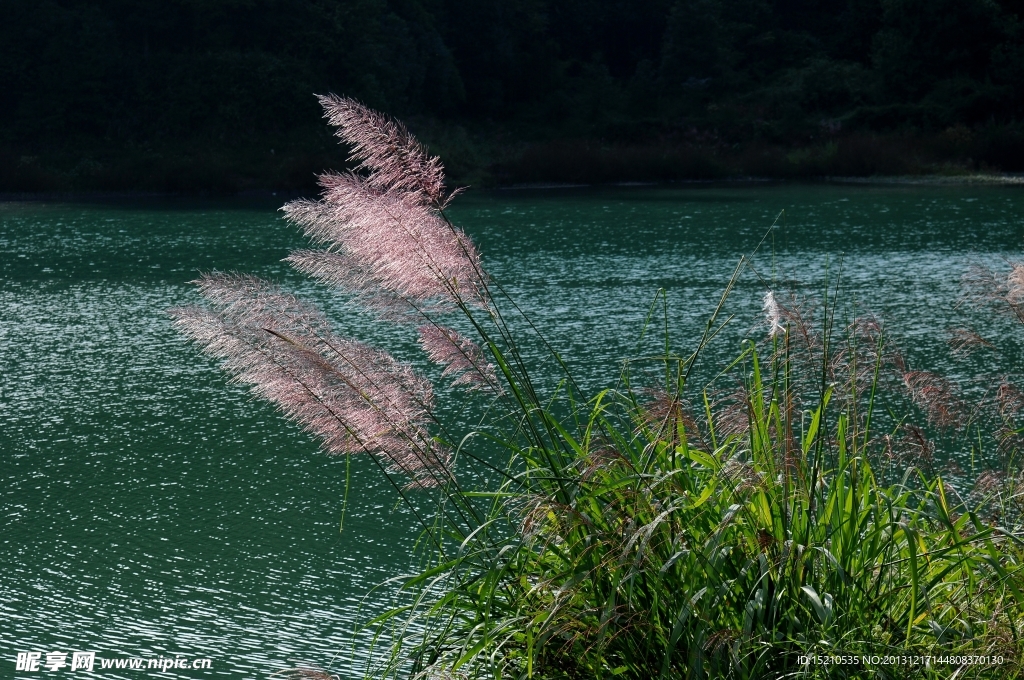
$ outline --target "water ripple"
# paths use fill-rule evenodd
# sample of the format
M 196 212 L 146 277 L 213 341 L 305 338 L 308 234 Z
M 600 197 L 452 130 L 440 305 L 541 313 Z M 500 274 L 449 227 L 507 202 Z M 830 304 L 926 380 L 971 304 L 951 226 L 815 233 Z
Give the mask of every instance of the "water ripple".
M 174 334 L 164 310 L 195 299 L 187 282 L 200 270 L 243 270 L 277 278 L 334 312 L 340 329 L 416 358 L 414 334 L 345 313 L 331 294 L 287 272 L 279 259 L 302 241 L 269 207 L 238 204 L 108 205 L 0 203 L 0 417 L 2 456 L 0 506 L 5 529 L 0 545 L 0 646 L 8 660 L 18 651 L 91 650 L 102 656 L 184 656 L 213 658 L 213 671 L 164 677 L 265 677 L 281 667 L 332 664 L 345 676 L 358 676 L 371 638 L 354 628 L 390 603 L 390 589 L 370 590 L 414 566 L 415 529 L 396 496 L 365 458 L 353 458 L 351 498 L 340 534 L 345 461 L 328 457 L 268 405 L 253 400 Z M 782 187 L 471 193 L 454 206 L 453 215 L 479 243 L 488 267 L 572 366 L 583 385 L 595 389 L 614 383 L 621 358 L 633 353 L 647 309 L 659 287 L 668 290 L 671 332 L 681 349 L 693 345 L 740 255 L 753 249 L 784 207 L 776 229 L 753 260 L 759 274 L 783 287 L 812 291 L 841 265 L 850 299 L 884 317 L 921 365 L 939 356 L 967 259 L 999 264 L 1019 251 L 1024 233 L 1022 194 L 1003 188 Z M 722 338 L 722 352 L 731 353 L 758 322 L 763 285 L 747 274 L 727 310 L 737 320 Z M 544 372 L 545 352 L 537 345 L 527 358 Z M 442 411 L 456 417 L 458 404 L 442 402 Z M 93 677 L 136 677 L 108 670 Z

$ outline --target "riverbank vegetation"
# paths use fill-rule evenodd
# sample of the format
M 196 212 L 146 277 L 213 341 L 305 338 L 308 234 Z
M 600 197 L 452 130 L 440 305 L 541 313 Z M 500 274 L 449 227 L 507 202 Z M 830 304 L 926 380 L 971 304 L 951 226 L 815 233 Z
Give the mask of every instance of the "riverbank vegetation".
M 1019 677 L 1024 659 L 1024 584 L 1019 451 L 1024 399 L 1011 366 L 999 364 L 979 394 L 937 373 L 910 366 L 880 321 L 847 305 L 837 266 L 815 300 L 788 296 L 745 258 L 739 262 L 701 338 L 659 338 L 657 350 L 626 360 L 615 384 L 593 395 L 582 390 L 485 268 L 474 245 L 445 215 L 451 199 L 441 165 L 399 124 L 349 99 L 322 97 L 328 119 L 353 151 L 354 174 L 324 174 L 322 199 L 292 201 L 284 209 L 315 246 L 289 255 L 289 263 L 397 327 L 415 328 L 421 350 L 439 369 L 432 380 L 387 351 L 335 335 L 326 316 L 275 286 L 247 275 L 211 273 L 197 282 L 207 304 L 172 310 L 177 326 L 232 374 L 320 439 L 327 454 L 369 455 L 393 483 L 422 529 L 421 571 L 403 581 L 398 605 L 373 622 L 395 647 L 367 663 L 368 677 L 637 678 L 928 677 Z M 763 283 L 763 320 L 726 366 L 710 365 L 704 354 L 730 320 L 722 311 L 739 277 L 753 275 Z M 1015 264 L 1008 274 L 976 268 L 966 278 L 964 304 L 1000 309 L 1020 321 L 1024 266 Z M 967 448 L 980 467 L 950 482 L 931 468 L 938 446 Z M 469 426 L 439 417 L 433 385 L 451 386 L 479 420 Z M 952 333 L 951 350 L 960 355 L 994 345 L 965 327 Z M 670 309 L 659 295 L 641 332 L 650 336 Z M 548 356 L 554 371 L 537 371 L 532 346 Z M 297 668 L 294 677 L 327 678 L 330 672 Z M 536 376 L 560 374 L 553 385 Z
M 342 90 L 368 104 L 401 115 L 431 150 L 447 159 L 449 173 L 458 183 L 479 186 L 541 182 L 655 181 L 746 176 L 797 177 L 1024 171 L 1023 10 L 1012 0 L 847 0 L 836 4 L 807 0 L 645 0 L 636 2 L 543 0 L 284 2 L 276 0 L 148 3 L 3 0 L 0 4 L 0 86 L 6 97 L 0 112 L 0 191 L 108 190 L 231 191 L 254 189 L 313 190 L 316 174 L 345 162 L 322 129 L 313 93 Z

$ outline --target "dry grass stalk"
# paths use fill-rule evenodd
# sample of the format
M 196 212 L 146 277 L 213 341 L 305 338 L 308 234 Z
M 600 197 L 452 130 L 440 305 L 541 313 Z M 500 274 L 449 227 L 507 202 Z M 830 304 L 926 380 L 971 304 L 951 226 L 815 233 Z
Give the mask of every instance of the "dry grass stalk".
M 969 419 L 969 408 L 959 396 L 959 390 L 953 382 L 932 372 L 922 371 L 911 371 L 903 374 L 903 381 L 906 389 L 914 403 L 924 411 L 930 424 L 939 428 L 961 428 Z
M 957 356 L 965 357 L 982 348 L 993 349 L 995 346 L 984 338 L 979 334 L 967 328 L 955 328 L 949 330 L 949 335 L 948 344 L 953 354 Z
M 961 301 L 974 306 L 994 306 L 997 310 L 1011 314 L 1020 321 L 1024 323 L 1024 262 L 1010 262 L 1010 272 L 997 272 L 986 266 L 974 263 L 961 278 L 962 292 Z
M 664 441 L 675 447 L 680 444 L 680 428 L 687 438 L 707 449 L 707 443 L 697 420 L 692 414 L 693 409 L 691 404 L 677 395 L 671 394 L 662 388 L 649 388 L 642 392 L 651 399 L 641 404 L 640 419 L 644 426 L 652 433 L 654 441 Z

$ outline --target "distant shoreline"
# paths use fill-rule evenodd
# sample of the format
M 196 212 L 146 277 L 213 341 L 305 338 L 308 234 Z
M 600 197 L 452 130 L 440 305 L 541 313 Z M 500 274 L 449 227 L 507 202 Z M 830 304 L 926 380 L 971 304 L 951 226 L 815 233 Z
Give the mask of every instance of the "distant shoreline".
M 823 184 L 945 186 L 983 185 L 988 186 L 1024 186 L 1024 173 L 972 173 L 961 175 L 905 175 L 860 177 L 840 176 L 828 176 L 817 178 L 788 178 L 744 176 L 702 179 L 669 180 L 658 182 L 543 182 L 510 184 L 468 188 L 469 191 L 534 191 L 608 188 L 614 189 L 752 184 L 773 184 L 802 185 Z M 111 201 L 153 199 L 225 199 L 240 198 L 289 200 L 294 198 L 316 195 L 316 192 L 274 189 L 257 189 L 240 191 L 195 190 L 189 191 L 162 191 L 142 190 L 113 191 L 95 190 L 20 192 L 0 192 L 0 203 L 53 201 L 58 202 L 85 201 Z
M 513 138 L 486 131 L 457 137 L 427 129 L 426 148 L 442 159 L 450 185 L 489 189 L 650 185 L 720 182 L 827 182 L 884 184 L 976 184 L 1015 185 L 1024 183 L 1024 135 L 977 133 L 970 144 L 949 139 L 949 134 L 848 132 L 832 137 L 787 142 L 756 139 L 734 144 L 648 137 L 623 142 L 592 137 Z M 331 139 L 314 136 L 292 140 L 259 140 L 247 145 L 193 140 L 154 148 L 124 148 L 99 144 L 35 151 L 0 148 L 0 196 L 9 201 L 11 196 L 246 195 L 286 192 L 290 195 L 317 195 L 317 176 L 349 167 L 347 150 Z
M 1024 186 L 1024 173 L 972 173 L 963 175 L 907 175 L 868 177 L 827 177 L 822 179 L 829 182 L 859 184 L 900 184 L 923 185 L 989 185 Z

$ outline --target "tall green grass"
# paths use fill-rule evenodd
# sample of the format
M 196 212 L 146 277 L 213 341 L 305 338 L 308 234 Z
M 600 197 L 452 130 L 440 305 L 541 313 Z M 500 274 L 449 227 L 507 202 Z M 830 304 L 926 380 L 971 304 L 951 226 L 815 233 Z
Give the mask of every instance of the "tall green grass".
M 1024 577 L 1019 529 L 994 523 L 987 498 L 970 505 L 915 460 L 896 462 L 893 451 L 912 405 L 895 390 L 893 349 L 879 324 L 860 318 L 837 330 L 833 298 L 816 325 L 790 312 L 786 330 L 760 343 L 748 340 L 737 358 L 702 385 L 692 370 L 718 328 L 714 317 L 696 352 L 682 357 L 667 349 L 657 361 L 664 385 L 634 385 L 628 369 L 617 387 L 585 399 L 567 379 L 554 399 L 537 401 L 495 342 L 489 345 L 506 378 L 513 412 L 480 429 L 509 455 L 504 482 L 496 488 L 467 492 L 446 488 L 443 504 L 487 507 L 475 528 L 437 524 L 439 550 L 427 568 L 403 584 L 413 603 L 391 611 L 376 623 L 400 624 L 389 671 L 397 676 L 531 678 L 1018 677 L 1024 642 Z

